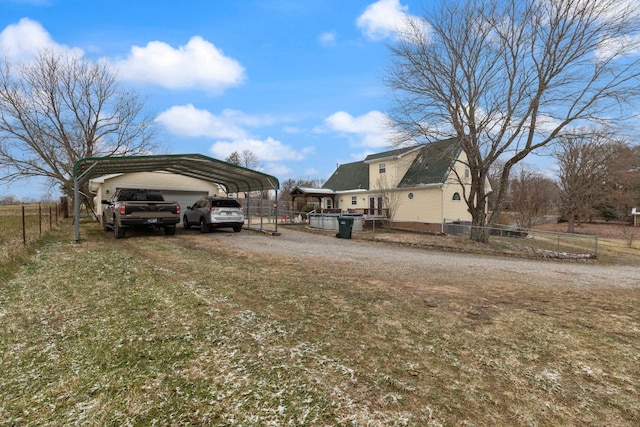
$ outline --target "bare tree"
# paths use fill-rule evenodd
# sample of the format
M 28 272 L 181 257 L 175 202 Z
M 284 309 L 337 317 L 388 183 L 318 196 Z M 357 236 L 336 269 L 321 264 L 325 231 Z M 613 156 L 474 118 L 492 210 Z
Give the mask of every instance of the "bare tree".
M 260 166 L 260 162 L 258 158 L 254 153 L 247 149 L 246 149 L 239 153 L 236 151 L 232 152 L 225 160 L 226 162 L 249 169 L 256 169 Z M 275 194 L 271 194 L 270 190 L 264 190 L 262 191 L 259 190 L 248 193 L 245 193 L 245 197 L 249 196 L 254 197 L 258 196 L 264 198 L 262 199 L 267 199 L 271 196 L 275 196 Z
M 562 212 L 568 221 L 567 232 L 571 233 L 575 231 L 575 220 L 582 221 L 592 214 L 595 207 L 603 203 L 607 196 L 607 184 L 611 176 L 609 165 L 620 147 L 604 135 L 583 130 L 583 133 L 561 139 L 561 148 L 555 155 L 558 161 L 558 183 Z
M 143 104 L 134 92 L 122 90 L 118 87 L 115 72 L 104 62 L 91 62 L 72 51 L 41 51 L 33 62 L 12 63 L 6 58 L 0 67 L 0 167 L 6 171 L 0 180 L 10 182 L 32 177 L 46 177 L 52 185 L 59 184 L 62 192 L 68 195 L 73 195 L 73 167 L 76 161 L 86 157 L 139 154 L 147 154 L 154 148 L 152 118 L 142 114 Z
M 323 184 L 322 179 L 312 178 L 301 178 L 295 179 L 289 178 L 280 183 L 281 193 L 280 200 L 289 202 L 293 200 L 290 193 L 294 188 L 298 187 L 321 188 Z
M 243 150 L 240 154 L 236 151 L 232 152 L 225 160 L 226 162 L 230 163 L 249 169 L 255 169 L 260 166 L 260 162 L 258 158 L 254 153 L 249 150 Z
M 614 150 L 607 164 L 607 168 L 609 173 L 605 185 L 602 205 L 597 207 L 601 215 L 607 218 L 624 219 L 629 217 L 632 208 L 640 205 L 640 146 L 633 147 L 622 141 L 618 141 L 612 148 Z
M 568 128 L 582 122 L 603 123 L 618 113 L 616 120 L 623 123 L 626 108 L 640 96 L 638 51 L 640 47 L 640 15 L 632 2 L 613 0 L 443 0 L 420 21 L 408 21 L 405 31 L 390 48 L 394 61 L 386 81 L 396 96 L 395 107 L 389 116 L 402 137 L 398 142 L 414 141 L 419 143 L 456 136 L 461 142 L 471 174 L 470 190 L 464 195 L 472 220 L 472 240 L 488 242 L 489 232 L 485 225 L 495 223 L 500 214 L 508 189 L 509 176 L 513 167 L 532 153 L 540 150 L 563 135 Z M 489 213 L 487 209 L 486 181 L 491 168 L 499 159 L 503 161 L 497 191 L 495 209 Z
M 400 193 L 395 185 L 391 184 L 387 178 L 387 174 L 382 174 L 376 181 L 376 186 L 375 191 L 381 195 L 384 212 L 385 216 L 388 221 L 388 226 L 390 227 L 397 212 L 398 207 L 400 203 Z
M 492 191 L 488 195 L 487 199 L 488 209 L 493 211 L 497 205 L 497 194 L 500 193 L 500 178 L 502 174 L 502 170 L 504 166 L 504 162 L 502 160 L 498 160 L 492 164 L 488 171 L 487 177 L 489 181 Z
M 545 177 L 540 173 L 526 168 L 522 163 L 515 177 L 511 180 L 509 197 L 515 216 L 516 221 L 519 227 L 530 229 L 534 225 L 534 221 L 541 216 L 547 213 L 554 203 L 554 197 L 557 192 L 556 185 L 553 181 Z

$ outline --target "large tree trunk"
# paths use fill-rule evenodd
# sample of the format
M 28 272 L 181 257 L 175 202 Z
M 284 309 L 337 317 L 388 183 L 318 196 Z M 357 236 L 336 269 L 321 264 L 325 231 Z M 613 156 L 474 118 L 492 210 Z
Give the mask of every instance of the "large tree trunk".
M 470 238 L 477 242 L 488 243 L 489 239 L 489 231 L 487 227 L 487 217 L 485 192 L 484 177 L 481 178 L 472 183 L 472 192 L 468 204 L 472 219 Z

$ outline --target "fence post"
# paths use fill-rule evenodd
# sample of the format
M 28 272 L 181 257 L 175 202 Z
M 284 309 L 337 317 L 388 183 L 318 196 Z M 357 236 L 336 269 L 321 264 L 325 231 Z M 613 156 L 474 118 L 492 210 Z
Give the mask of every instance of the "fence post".
M 373 217 L 372 222 L 372 237 L 375 241 L 375 227 L 376 221 L 375 217 Z
M 557 234 L 557 256 L 561 255 L 560 254 L 560 234 Z
M 39 209 L 38 207 L 39 231 L 39 237 L 42 237 L 42 211 L 41 202 L 39 202 L 38 205 Z
M 595 257 L 598 257 L 598 237 L 596 234 L 595 239 Z
M 26 231 L 25 212 L 25 208 L 23 203 L 22 208 L 22 228 L 23 240 L 23 244 L 26 245 Z
M 49 205 L 49 231 L 52 231 L 52 219 L 53 221 L 52 209 L 51 205 Z

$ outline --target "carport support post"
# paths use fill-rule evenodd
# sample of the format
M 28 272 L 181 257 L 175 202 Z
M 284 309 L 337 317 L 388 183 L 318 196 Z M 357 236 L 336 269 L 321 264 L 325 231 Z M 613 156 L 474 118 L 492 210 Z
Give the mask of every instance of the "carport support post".
M 248 226 L 250 229 L 251 225 L 251 219 L 250 204 L 251 206 L 250 199 L 250 192 L 245 192 L 245 197 L 247 205 L 247 212 Z
M 277 234 L 278 230 L 278 219 L 279 217 L 278 212 L 279 214 L 278 207 L 278 191 L 279 190 L 275 189 L 275 208 L 274 212 L 275 218 L 275 231 Z
M 76 244 L 79 240 L 80 229 L 79 220 L 79 196 L 77 175 L 74 179 L 74 198 L 73 196 L 74 204 L 74 217 L 75 239 Z

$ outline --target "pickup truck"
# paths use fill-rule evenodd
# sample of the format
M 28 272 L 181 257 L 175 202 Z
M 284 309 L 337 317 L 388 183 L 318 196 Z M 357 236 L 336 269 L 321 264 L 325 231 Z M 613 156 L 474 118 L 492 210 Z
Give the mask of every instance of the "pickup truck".
M 102 200 L 103 209 L 102 218 L 102 224 L 105 231 L 113 230 L 116 239 L 124 238 L 126 229 L 135 227 L 139 228 L 144 227 L 154 229 L 163 227 L 165 236 L 175 234 L 177 224 L 180 220 L 180 205 L 176 202 L 165 201 L 161 193 L 155 190 L 139 189 L 118 189 L 109 200 Z

